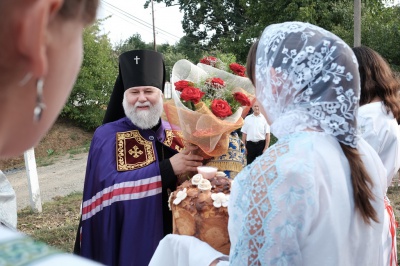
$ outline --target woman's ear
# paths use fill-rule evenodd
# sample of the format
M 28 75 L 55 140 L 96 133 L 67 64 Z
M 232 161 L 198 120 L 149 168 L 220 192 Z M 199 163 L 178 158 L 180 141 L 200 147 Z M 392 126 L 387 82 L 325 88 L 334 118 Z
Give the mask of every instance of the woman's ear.
M 55 19 L 57 13 L 62 6 L 63 0 L 36 0 L 18 16 L 17 21 L 16 41 L 18 53 L 22 55 L 27 60 L 28 68 L 28 72 L 32 73 L 34 78 L 39 78 L 43 77 L 47 74 L 48 68 L 47 47 L 50 22 Z

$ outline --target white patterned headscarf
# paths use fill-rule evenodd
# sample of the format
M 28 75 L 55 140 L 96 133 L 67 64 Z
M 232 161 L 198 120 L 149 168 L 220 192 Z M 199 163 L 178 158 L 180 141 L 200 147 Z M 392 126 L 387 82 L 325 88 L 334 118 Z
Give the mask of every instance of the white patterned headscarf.
M 335 35 L 317 26 L 300 22 L 287 22 L 268 26 L 264 31 L 259 41 L 256 56 L 255 74 L 256 96 L 265 111 L 271 126 L 271 132 L 278 138 L 290 133 L 307 130 L 322 131 L 334 136 L 341 143 L 355 147 L 357 143 L 356 130 L 356 117 L 358 108 L 360 85 L 357 61 L 351 49 L 345 42 Z

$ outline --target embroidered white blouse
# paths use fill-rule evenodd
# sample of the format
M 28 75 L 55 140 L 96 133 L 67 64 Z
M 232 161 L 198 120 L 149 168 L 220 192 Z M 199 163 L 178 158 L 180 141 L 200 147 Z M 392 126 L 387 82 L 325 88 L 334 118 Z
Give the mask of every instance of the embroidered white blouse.
M 385 109 L 383 102 L 374 102 L 362 106 L 359 108 L 358 119 L 358 127 L 362 136 L 374 149 L 378 154 L 384 165 L 387 171 L 387 187 L 389 187 L 395 174 L 399 170 L 400 164 L 400 130 L 396 120 L 391 112 L 388 114 Z M 396 239 L 395 232 L 392 236 L 391 227 L 395 227 L 395 219 L 394 214 L 389 207 L 389 210 L 385 215 L 382 239 L 384 253 L 383 257 L 384 261 L 382 265 L 393 265 L 397 265 L 397 262 L 395 258 L 390 259 L 392 253 L 397 254 L 396 245 Z
M 382 102 L 375 102 L 373 103 L 367 104 L 360 107 L 358 113 L 358 127 L 363 138 L 376 150 L 384 165 L 387 171 L 387 186 L 391 185 L 392 179 L 400 167 L 400 130 L 396 120 L 393 116 L 391 112 L 388 115 Z
M 334 137 L 318 132 L 302 132 L 283 137 L 237 176 L 233 184 L 229 205 L 229 231 L 231 246 L 229 261 L 222 261 L 218 265 L 348 265 L 382 265 L 382 247 L 380 242 L 376 240 L 381 238 L 383 227 L 382 222 L 369 225 L 365 223 L 359 213 L 355 210 L 349 164 L 338 142 Z M 210 261 L 218 256 L 212 248 L 200 241 L 193 241 L 188 244 L 183 244 L 189 237 L 170 235 L 162 240 L 150 265 L 162 265 L 156 262 L 162 262 L 166 265 L 209 265 Z M 384 213 L 383 195 L 386 188 L 385 170 L 376 153 L 364 140 L 360 140 L 357 147 L 374 183 L 372 190 L 376 199 L 372 204 L 377 213 L 379 221 L 383 221 Z M 199 255 L 195 261 L 191 257 L 195 250 Z M 180 263 L 173 261 L 176 256 Z
M 13 189 L 10 183 L 1 170 L 0 172 L 0 224 L 4 224 L 6 226 L 10 228 L 16 228 L 17 224 L 17 207 L 15 191 Z
M 230 254 L 230 265 L 377 265 L 381 265 L 382 257 L 382 249 L 380 241 L 383 228 L 382 222 L 366 224 L 359 213 L 355 210 L 349 164 L 338 142 L 335 138 L 324 133 L 312 132 L 303 132 L 285 136 L 272 146 L 250 166 L 237 176 L 233 185 L 229 210 L 229 230 L 232 247 Z M 385 171 L 375 151 L 364 141 L 360 140 L 357 147 L 364 163 L 374 183 L 372 190 L 376 200 L 372 204 L 378 215 L 378 220 L 383 221 L 384 213 L 383 197 L 386 181 L 381 178 L 385 175 Z
M 0 225 L 0 265 L 27 265 L 34 266 L 38 265 L 43 266 L 72 266 L 70 265 L 79 266 L 100 266 L 101 264 L 68 253 L 64 253 L 49 246 L 43 243 L 37 242 L 30 238 L 22 234 Z

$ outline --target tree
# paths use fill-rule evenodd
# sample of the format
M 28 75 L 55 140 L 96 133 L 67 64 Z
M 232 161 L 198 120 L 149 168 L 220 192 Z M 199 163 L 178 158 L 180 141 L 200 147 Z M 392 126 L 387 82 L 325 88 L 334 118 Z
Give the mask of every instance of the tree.
M 400 6 L 384 7 L 382 12 L 378 13 L 365 8 L 362 14 L 362 38 L 361 40 L 362 44 L 370 47 L 379 52 L 391 65 L 395 70 L 400 71 L 400 48 L 399 50 L 400 42 Z
M 164 2 L 168 7 L 179 3 L 180 9 L 184 14 L 182 26 L 187 36 L 185 43 L 189 43 L 198 47 L 202 47 L 202 50 L 209 50 L 218 49 L 221 38 L 226 37 L 232 38 L 234 40 L 239 38 L 240 33 L 249 23 L 248 18 L 246 18 L 244 13 L 246 6 L 245 0 L 199 0 L 195 1 L 189 0 L 178 0 L 177 2 L 173 0 L 155 0 L 159 3 Z M 150 1 L 146 1 L 145 8 L 149 5 Z M 224 7 L 220 8 L 222 4 Z
M 130 50 L 153 50 L 153 44 L 151 43 L 147 43 L 147 44 L 142 40 L 141 35 L 137 33 L 131 36 L 121 44 L 117 44 L 115 49 L 118 56 L 119 55 Z
M 202 47 L 202 45 L 198 43 L 193 43 L 193 39 L 195 39 L 191 36 L 183 36 L 175 46 L 174 48 L 176 52 L 183 53 L 189 61 L 195 62 L 200 60 L 204 52 L 206 52 L 206 49 Z
M 166 79 L 167 81 L 171 81 L 170 78 L 172 73 L 172 69 L 174 65 L 178 60 L 184 59 L 188 58 L 182 53 L 176 52 L 174 48 L 171 45 L 164 50 L 163 49 L 162 53 L 164 56 L 165 65 L 166 69 Z
M 252 42 L 261 35 L 262 31 L 267 25 L 288 21 L 302 21 L 312 23 L 334 32 L 339 32 L 347 37 L 350 32 L 353 37 L 353 1 L 349 0 L 332 0 L 328 1 L 308 0 L 278 0 L 274 1 L 256 0 L 156 0 L 158 3 L 163 2 L 166 6 L 179 5 L 181 10 L 184 14 L 182 25 L 185 32 L 191 38 L 186 41 L 193 45 L 201 44 L 203 49 L 212 50 L 221 50 L 227 53 L 231 53 L 235 54 L 239 62 L 245 62 L 247 56 L 247 52 Z M 362 7 L 366 6 L 375 12 L 382 12 L 384 4 L 379 0 L 368 0 Z M 148 6 L 149 1 L 147 1 L 144 7 Z M 350 42 L 346 41 L 352 45 L 352 37 Z
M 105 35 L 100 34 L 100 24 L 103 20 L 98 20 L 92 26 L 85 28 L 83 35 L 84 45 L 84 56 L 80 72 L 71 94 L 61 114 L 63 116 L 76 121 L 78 125 L 90 131 L 100 125 L 101 125 L 110 96 L 118 71 L 116 63 L 115 54 L 112 48 L 109 38 Z

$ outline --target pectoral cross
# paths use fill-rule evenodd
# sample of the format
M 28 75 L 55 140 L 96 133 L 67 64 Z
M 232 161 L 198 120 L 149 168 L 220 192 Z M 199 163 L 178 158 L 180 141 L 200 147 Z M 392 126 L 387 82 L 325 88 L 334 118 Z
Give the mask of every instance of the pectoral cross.
M 127 152 L 135 158 L 137 158 L 144 153 L 142 152 L 144 151 L 139 150 L 139 148 L 135 145 L 133 148 L 133 150 L 131 149 Z
M 136 55 L 137 56 L 133 59 L 137 62 L 135 63 L 138 64 L 138 61 L 141 59 Z

